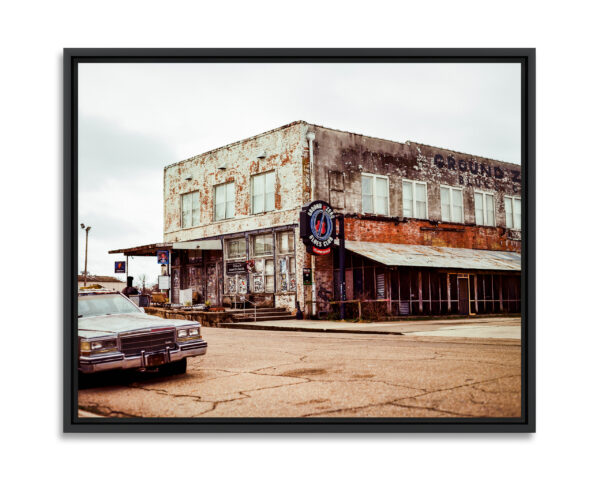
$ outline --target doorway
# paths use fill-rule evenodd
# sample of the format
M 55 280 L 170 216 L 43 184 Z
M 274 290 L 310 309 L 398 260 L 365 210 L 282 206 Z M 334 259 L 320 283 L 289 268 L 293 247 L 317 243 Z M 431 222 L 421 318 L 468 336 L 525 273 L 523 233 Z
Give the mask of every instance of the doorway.
M 458 280 L 459 314 L 462 315 L 469 315 L 469 286 L 468 277 L 459 277 Z

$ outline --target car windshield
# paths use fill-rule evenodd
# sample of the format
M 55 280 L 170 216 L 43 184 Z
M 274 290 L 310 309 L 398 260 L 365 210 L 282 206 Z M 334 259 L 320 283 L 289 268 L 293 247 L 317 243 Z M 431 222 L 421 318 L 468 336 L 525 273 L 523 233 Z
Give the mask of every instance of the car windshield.
M 105 294 L 101 295 L 95 295 L 83 296 L 78 298 L 78 311 L 79 317 L 86 317 L 99 315 L 131 313 L 139 313 L 140 311 L 135 305 L 120 295 L 116 294 Z

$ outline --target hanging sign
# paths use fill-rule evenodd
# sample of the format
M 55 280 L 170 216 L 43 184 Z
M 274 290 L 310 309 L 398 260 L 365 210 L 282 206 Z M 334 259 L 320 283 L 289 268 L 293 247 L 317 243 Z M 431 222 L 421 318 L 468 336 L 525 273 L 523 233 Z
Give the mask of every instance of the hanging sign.
M 114 273 L 126 273 L 126 262 L 124 261 L 115 261 L 115 268 Z
M 315 201 L 305 205 L 300 212 L 300 236 L 307 248 L 307 252 L 316 255 L 325 255 L 331 252 L 331 247 L 335 238 L 335 214 L 329 204 L 323 201 Z

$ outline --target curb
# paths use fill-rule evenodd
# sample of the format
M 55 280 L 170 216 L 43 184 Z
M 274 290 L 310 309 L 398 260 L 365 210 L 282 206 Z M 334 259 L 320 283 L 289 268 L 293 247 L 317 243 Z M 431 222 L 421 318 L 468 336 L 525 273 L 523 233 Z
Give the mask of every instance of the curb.
M 405 335 L 400 332 L 376 331 L 365 331 L 361 330 L 339 329 L 318 328 L 298 327 L 287 327 L 277 326 L 255 325 L 251 325 L 236 323 L 220 323 L 216 325 L 219 328 L 242 329 L 257 330 L 288 331 L 303 332 L 336 333 L 365 334 L 392 335 Z

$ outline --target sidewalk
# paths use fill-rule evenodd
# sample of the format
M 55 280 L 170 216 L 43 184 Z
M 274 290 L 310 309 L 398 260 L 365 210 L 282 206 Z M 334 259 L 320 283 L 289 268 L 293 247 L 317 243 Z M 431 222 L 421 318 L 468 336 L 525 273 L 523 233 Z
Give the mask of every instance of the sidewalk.
M 521 319 L 517 317 L 500 317 L 475 319 L 471 318 L 387 322 L 359 323 L 332 321 L 310 320 L 286 320 L 230 323 L 220 323 L 219 327 L 224 328 L 288 331 L 336 333 L 375 334 L 419 336 L 429 336 L 475 338 L 495 338 L 520 340 L 521 326 Z

